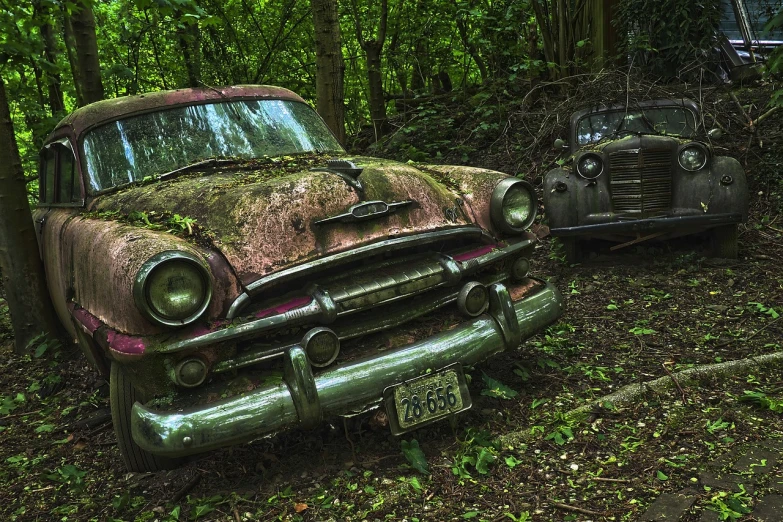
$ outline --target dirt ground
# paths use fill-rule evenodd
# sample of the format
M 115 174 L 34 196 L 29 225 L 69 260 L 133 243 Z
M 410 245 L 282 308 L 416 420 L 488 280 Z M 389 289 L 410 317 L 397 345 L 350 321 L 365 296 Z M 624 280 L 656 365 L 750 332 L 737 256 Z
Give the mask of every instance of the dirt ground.
M 586 423 L 570 422 L 566 412 L 628 384 L 649 381 L 687 368 L 781 351 L 783 305 L 783 224 L 778 219 L 783 195 L 781 122 L 775 121 L 765 128 L 763 148 L 745 132 L 726 142 L 746 166 L 752 185 L 751 217 L 740 233 L 740 258 L 734 262 L 706 259 L 703 244 L 691 238 L 665 243 L 647 243 L 615 253 L 601 244 L 585 263 L 571 267 L 563 261 L 557 242 L 545 235 L 535 250 L 533 272 L 555 283 L 566 299 L 567 310 L 559 322 L 521 346 L 469 371 L 474 407 L 452 423 L 444 422 L 396 439 L 370 415 L 348 420 L 336 419 L 315 431 L 296 431 L 207 454 L 179 469 L 155 474 L 126 473 L 121 464 L 108 412 L 108 386 L 79 356 L 56 346 L 40 347 L 38 355 L 14 356 L 6 307 L 0 301 L 0 520 L 242 521 L 247 520 L 437 520 L 636 520 L 660 493 L 677 491 L 694 482 L 699 465 L 741 444 L 783 437 L 783 382 L 779 369 L 764 369 L 720 379 L 707 378 L 662 395 L 649 393 L 624 409 L 598 408 Z M 739 510 L 731 514 L 717 491 L 700 492 L 689 520 L 698 520 L 697 509 L 713 509 L 723 517 L 751 520 Z M 509 167 L 507 154 L 497 147 L 470 162 L 492 167 Z M 498 437 L 515 432 L 522 434 L 520 443 L 511 448 L 498 442 Z M 764 483 L 738 501 L 748 507 L 765 491 Z M 526 175 L 536 181 L 549 160 L 543 160 Z

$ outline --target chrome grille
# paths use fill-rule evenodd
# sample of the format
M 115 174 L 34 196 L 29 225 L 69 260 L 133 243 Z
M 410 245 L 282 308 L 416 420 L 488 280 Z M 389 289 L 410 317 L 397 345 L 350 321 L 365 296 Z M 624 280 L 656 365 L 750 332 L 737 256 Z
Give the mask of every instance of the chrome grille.
M 609 154 L 609 160 L 611 176 L 610 186 L 613 208 L 614 212 L 644 213 L 669 210 L 671 206 L 672 182 L 671 176 L 672 166 L 672 160 L 671 149 L 648 149 L 613 152 Z

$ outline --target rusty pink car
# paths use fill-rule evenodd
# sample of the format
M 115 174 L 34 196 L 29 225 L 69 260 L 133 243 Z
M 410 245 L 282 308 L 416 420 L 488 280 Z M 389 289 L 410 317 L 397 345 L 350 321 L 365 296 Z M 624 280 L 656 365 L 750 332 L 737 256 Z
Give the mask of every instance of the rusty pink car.
M 60 122 L 46 141 L 41 154 L 40 203 L 34 215 L 51 296 L 60 319 L 92 364 L 109 378 L 112 416 L 121 455 L 130 470 L 151 471 L 175 465 L 187 456 L 298 426 L 316 426 L 322 419 L 382 407 L 387 411 L 393 433 L 402 433 L 458 413 L 472 405 L 462 368 L 513 347 L 561 315 L 562 300 L 553 286 L 529 275 L 529 260 L 536 238 L 526 231 L 536 217 L 536 197 L 529 183 L 497 171 L 457 166 L 423 166 L 367 157 L 349 157 L 314 110 L 290 90 L 267 86 L 236 86 L 159 92 L 99 102 L 76 110 Z

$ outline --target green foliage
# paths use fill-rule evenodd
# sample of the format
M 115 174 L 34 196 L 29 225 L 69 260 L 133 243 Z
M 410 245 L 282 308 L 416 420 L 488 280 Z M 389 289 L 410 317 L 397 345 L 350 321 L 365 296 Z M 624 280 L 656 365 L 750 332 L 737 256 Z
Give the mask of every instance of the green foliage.
M 756 405 L 764 409 L 767 409 L 779 413 L 783 413 L 783 399 L 778 399 L 770 397 L 765 392 L 755 391 L 747 391 L 738 399 L 743 402 L 748 402 Z
M 402 440 L 401 443 L 401 449 L 404 457 L 414 469 L 423 474 L 429 474 L 429 469 L 426 457 L 421 449 L 417 440 L 412 438 L 410 441 Z
M 517 396 L 518 392 L 515 391 L 501 382 L 488 376 L 487 374 L 482 372 L 482 380 L 487 387 L 481 391 L 481 395 L 503 399 L 510 400 Z
M 651 72 L 668 77 L 673 77 L 696 60 L 702 60 L 714 46 L 721 15 L 721 0 L 705 0 L 698 2 L 684 2 L 680 0 L 624 0 L 617 5 L 614 21 L 619 30 L 620 34 L 627 35 L 625 40 L 621 42 L 621 50 L 633 55 L 636 64 L 649 66 Z
M 740 519 L 752 511 L 749 507 L 751 500 L 743 485 L 739 483 L 738 487 L 740 491 L 735 493 L 719 492 L 710 498 L 706 509 L 716 512 L 721 521 Z

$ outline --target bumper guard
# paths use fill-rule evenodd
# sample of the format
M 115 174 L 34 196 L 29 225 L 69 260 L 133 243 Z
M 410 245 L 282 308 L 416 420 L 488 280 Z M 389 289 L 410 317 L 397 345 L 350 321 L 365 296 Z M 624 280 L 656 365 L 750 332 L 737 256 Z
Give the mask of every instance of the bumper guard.
M 349 413 L 380 402 L 385 388 L 421 375 L 429 369 L 438 369 L 457 362 L 472 365 L 506 349 L 517 347 L 521 341 L 557 319 L 562 313 L 562 298 L 553 285 L 547 283 L 535 293 L 515 302 L 511 298 L 508 290 L 502 283 L 490 286 L 490 306 L 488 312 L 456 327 L 398 349 L 355 360 L 314 375 L 302 346 L 292 346 L 285 355 L 283 383 L 267 385 L 241 396 L 183 411 L 173 412 L 157 412 L 137 403 L 131 409 L 132 438 L 142 449 L 157 455 L 174 457 L 194 454 L 245 441 L 295 426 L 315 426 L 325 417 Z

